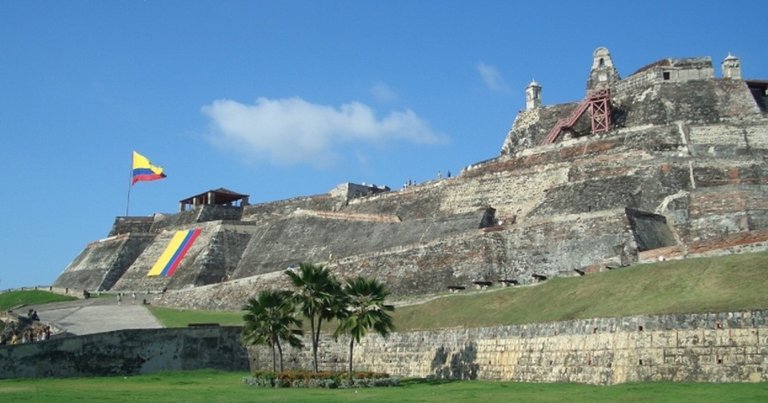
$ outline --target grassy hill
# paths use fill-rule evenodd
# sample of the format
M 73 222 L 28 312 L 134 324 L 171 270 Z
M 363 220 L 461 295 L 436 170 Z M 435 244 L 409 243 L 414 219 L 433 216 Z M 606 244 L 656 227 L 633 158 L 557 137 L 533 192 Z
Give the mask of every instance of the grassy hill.
M 0 293 L 0 310 L 4 311 L 21 305 L 36 305 L 50 303 L 54 302 L 69 301 L 77 299 L 76 297 L 60 295 L 46 291 L 36 290 L 27 290 L 25 291 L 11 291 Z
M 695 313 L 763 309 L 768 309 L 768 292 L 764 289 L 768 283 L 768 252 L 663 262 L 629 267 L 606 272 L 571 278 L 556 278 L 534 286 L 500 289 L 446 296 L 422 304 L 398 307 L 395 324 L 399 330 L 429 329 L 451 327 L 479 327 L 503 324 L 520 324 L 600 317 L 615 317 L 648 314 Z

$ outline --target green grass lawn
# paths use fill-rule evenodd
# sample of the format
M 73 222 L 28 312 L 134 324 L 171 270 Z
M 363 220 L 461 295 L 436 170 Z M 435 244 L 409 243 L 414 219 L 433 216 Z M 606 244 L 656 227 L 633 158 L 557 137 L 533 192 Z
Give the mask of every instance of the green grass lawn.
M 27 402 L 75 401 L 82 402 L 286 402 L 340 402 L 355 401 L 378 402 L 493 402 L 500 401 L 541 402 L 565 401 L 574 402 L 616 401 L 629 402 L 756 402 L 768 400 L 768 384 L 684 384 L 662 383 L 628 384 L 612 386 L 596 386 L 572 384 L 546 384 L 476 381 L 450 381 L 404 380 L 401 387 L 357 389 L 265 389 L 252 387 L 242 384 L 241 379 L 247 373 L 230 373 L 211 371 L 191 371 L 124 377 L 0 380 L 0 401 Z
M 23 291 L 12 291 L 0 293 L 0 310 L 7 310 L 20 305 L 36 305 L 57 302 L 76 300 L 76 297 L 61 295 L 46 291 L 36 290 L 25 290 Z

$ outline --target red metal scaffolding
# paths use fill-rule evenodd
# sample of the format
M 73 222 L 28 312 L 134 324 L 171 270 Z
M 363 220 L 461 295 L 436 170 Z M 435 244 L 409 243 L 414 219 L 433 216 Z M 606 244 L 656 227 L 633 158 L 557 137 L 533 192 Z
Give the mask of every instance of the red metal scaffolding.
M 588 93 L 588 94 L 571 113 L 567 118 L 558 120 L 556 124 L 548 134 L 542 144 L 550 144 L 554 143 L 563 131 L 572 128 L 583 114 L 589 109 L 591 116 L 591 120 L 592 134 L 596 134 L 609 131 L 611 124 L 610 116 L 611 112 L 610 99 L 610 89 L 599 89 Z

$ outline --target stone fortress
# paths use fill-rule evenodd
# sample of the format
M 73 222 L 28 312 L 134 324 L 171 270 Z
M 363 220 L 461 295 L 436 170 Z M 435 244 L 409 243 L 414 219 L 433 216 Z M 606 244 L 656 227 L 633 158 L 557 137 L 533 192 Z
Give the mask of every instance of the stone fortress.
M 60 275 L 53 286 L 74 290 L 158 293 L 151 303 L 187 308 L 239 310 L 246 299 L 265 289 L 289 287 L 284 270 L 304 261 L 324 264 L 341 279 L 360 274 L 384 281 L 395 297 L 406 299 L 474 287 L 526 285 L 558 276 L 578 276 L 647 261 L 768 250 L 768 206 L 765 159 L 768 152 L 768 81 L 742 78 L 740 60 L 730 54 L 721 62 L 721 77 L 717 77 L 710 57 L 659 60 L 622 79 L 605 47 L 595 50 L 583 100 L 567 104 L 544 105 L 541 86 L 534 80 L 526 89 L 526 109 L 518 113 L 497 157 L 466 167 L 459 175 L 396 189 L 346 183 L 325 194 L 251 205 L 247 195 L 220 188 L 180 200 L 178 213 L 139 217 L 117 217 L 107 237 L 89 244 Z M 651 381 L 721 382 L 768 382 L 768 311 L 750 311 L 604 318 L 477 328 L 462 328 L 393 333 L 387 340 L 372 334 L 356 346 L 355 368 L 387 373 L 397 376 L 604 384 Z M 48 368 L 65 368 L 65 376 L 122 372 L 128 374 L 173 369 L 223 366 L 241 370 L 245 359 L 237 328 L 188 328 L 113 332 L 4 349 L 0 376 L 52 376 Z M 324 339 L 320 367 L 341 370 L 347 367 L 346 345 Z M 308 349 L 290 349 L 285 355 L 288 368 L 308 368 Z M 249 348 L 250 368 L 269 368 L 271 359 L 266 348 Z M 106 357 L 110 367 L 83 365 L 94 353 Z M 168 342 L 149 343 L 160 335 Z
M 139 217 L 117 217 L 107 238 L 90 243 L 60 275 L 53 286 L 81 290 L 166 291 L 158 303 L 202 309 L 239 309 L 247 298 L 264 289 L 288 286 L 283 271 L 302 261 L 324 264 L 341 279 L 360 274 L 382 280 L 397 298 L 475 287 L 527 284 L 558 276 L 576 276 L 652 260 L 765 250 L 768 240 L 767 164 L 768 146 L 768 81 L 743 79 L 739 59 L 729 54 L 721 63 L 722 75 L 716 78 L 711 58 L 661 59 L 622 79 L 605 47 L 595 50 L 583 101 L 549 106 L 542 102 L 542 87 L 534 80 L 526 89 L 526 110 L 519 112 L 502 145 L 500 156 L 467 166 L 459 175 L 395 189 L 370 185 L 342 184 L 328 193 L 251 205 L 246 195 L 219 188 L 180 201 L 179 213 Z M 194 242 L 187 245 L 172 275 L 148 276 L 180 231 L 197 230 Z

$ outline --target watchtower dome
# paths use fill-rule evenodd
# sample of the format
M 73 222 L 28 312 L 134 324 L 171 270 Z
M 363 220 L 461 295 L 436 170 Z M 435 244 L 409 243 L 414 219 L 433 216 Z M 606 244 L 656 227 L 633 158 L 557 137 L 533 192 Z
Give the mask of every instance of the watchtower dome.
M 533 79 L 530 84 L 526 88 L 526 110 L 529 110 L 541 107 L 542 103 L 541 98 L 541 91 L 542 87 Z
M 736 57 L 729 53 L 726 57 L 721 64 L 722 74 L 723 78 L 734 79 L 740 79 L 742 78 L 741 74 L 740 59 Z

